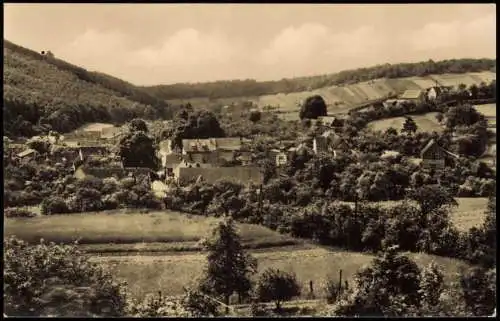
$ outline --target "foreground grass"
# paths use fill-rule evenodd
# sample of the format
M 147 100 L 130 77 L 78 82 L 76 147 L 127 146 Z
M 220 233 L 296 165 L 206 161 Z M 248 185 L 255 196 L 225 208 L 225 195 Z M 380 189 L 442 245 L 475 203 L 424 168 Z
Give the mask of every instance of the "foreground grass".
M 4 222 L 4 236 L 15 235 L 29 242 L 37 242 L 42 238 L 47 241 L 51 241 L 59 243 L 70 243 L 78 240 L 80 244 L 93 244 L 101 248 L 101 252 L 112 251 L 113 247 L 119 247 L 128 244 L 129 249 L 140 245 L 129 246 L 136 243 L 180 243 L 189 242 L 194 243 L 207 236 L 220 219 L 209 217 L 194 216 L 170 211 L 160 211 L 147 213 L 116 211 L 107 211 L 103 212 L 45 216 L 26 219 L 20 218 L 6 218 Z M 250 247 L 294 244 L 292 239 L 264 227 L 250 224 L 238 224 L 238 229 L 244 243 Z M 105 250 L 108 246 L 111 250 Z
M 206 253 L 179 253 L 174 255 L 156 256 L 147 256 L 95 257 L 91 259 L 110 269 L 117 278 L 127 282 L 130 293 L 134 298 L 142 298 L 145 294 L 159 290 L 169 295 L 179 295 L 183 293 L 183 287 L 191 285 L 201 274 L 206 263 Z M 259 273 L 269 267 L 296 273 L 298 279 L 303 289 L 302 299 L 307 296 L 309 289 L 309 280 L 313 281 L 316 298 L 325 298 L 324 283 L 329 277 L 338 280 L 339 269 L 343 271 L 343 279 L 351 281 L 357 270 L 370 263 L 374 256 L 369 254 L 340 251 L 324 248 L 317 247 L 308 249 L 282 249 L 274 251 L 251 251 L 258 261 Z M 445 272 L 445 282 L 449 283 L 456 280 L 460 267 L 464 267 L 468 264 L 458 260 L 422 254 L 409 253 L 409 255 L 422 267 L 433 261 L 440 265 Z

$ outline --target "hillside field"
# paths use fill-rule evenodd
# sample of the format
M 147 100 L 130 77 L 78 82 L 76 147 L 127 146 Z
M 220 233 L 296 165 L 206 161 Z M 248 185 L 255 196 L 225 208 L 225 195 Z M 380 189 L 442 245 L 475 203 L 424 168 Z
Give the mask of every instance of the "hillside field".
M 217 104 L 228 105 L 232 102 L 237 103 L 244 101 L 251 101 L 260 108 L 270 105 L 271 106 L 279 107 L 277 111 L 285 113 L 283 117 L 287 118 L 296 119 L 295 115 L 286 115 L 287 112 L 293 114 L 298 112 L 298 105 L 308 97 L 316 94 L 321 95 L 327 104 L 329 114 L 345 113 L 352 108 L 370 101 L 382 99 L 395 94 L 402 94 L 405 90 L 416 89 L 426 89 L 436 85 L 436 82 L 442 85 L 451 86 L 457 86 L 462 83 L 468 86 L 472 84 L 478 85 L 482 82 L 489 83 L 491 80 L 496 79 L 496 73 L 489 71 L 458 74 L 452 74 L 432 75 L 421 77 L 412 77 L 389 79 L 384 78 L 342 86 L 330 86 L 308 91 L 304 91 L 288 93 L 281 93 L 269 95 L 215 99 L 201 98 L 167 100 L 168 103 L 190 102 L 194 105 L 201 104 Z
M 411 118 L 416 122 L 417 126 L 417 132 L 430 132 L 435 131 L 439 133 L 443 131 L 444 127 L 437 121 L 436 117 L 437 113 L 435 112 L 431 112 L 421 115 L 411 115 Z M 403 127 L 405 121 L 405 117 L 391 117 L 393 118 L 382 119 L 370 122 L 367 127 L 376 131 L 380 131 L 384 132 L 391 127 L 395 129 L 400 132 Z

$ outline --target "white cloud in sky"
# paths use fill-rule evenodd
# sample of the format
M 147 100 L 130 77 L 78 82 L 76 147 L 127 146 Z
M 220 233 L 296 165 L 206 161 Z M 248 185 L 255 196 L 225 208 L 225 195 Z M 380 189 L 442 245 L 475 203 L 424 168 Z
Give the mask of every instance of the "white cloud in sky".
M 422 51 L 428 51 L 443 48 L 447 48 L 456 47 L 460 45 L 483 45 L 488 43 L 488 40 L 494 44 L 496 40 L 496 14 L 493 13 L 470 21 L 463 21 L 457 20 L 449 22 L 434 22 L 426 24 L 424 27 L 411 33 L 409 38 L 407 39 L 411 49 Z
M 131 53 L 132 57 L 136 58 L 136 63 L 140 65 L 157 66 L 197 66 L 205 64 L 218 64 L 225 63 L 234 58 L 237 53 L 237 49 L 223 34 L 215 32 L 211 33 L 203 33 L 194 29 L 190 28 L 180 30 L 165 39 L 165 40 L 160 46 L 144 48 Z
M 477 57 L 490 56 L 495 53 L 496 29 L 496 14 L 492 13 L 469 21 L 433 22 L 425 24 L 419 29 L 412 30 L 398 29 L 387 31 L 371 25 L 360 26 L 350 30 L 336 30 L 319 23 L 313 22 L 289 26 L 274 34 L 270 34 L 267 44 L 262 47 L 252 48 L 243 39 L 235 38 L 230 39 L 222 30 L 202 30 L 191 28 L 181 29 L 164 37 L 162 41 L 147 46 L 133 47 L 133 36 L 118 31 L 89 29 L 65 46 L 54 50 L 55 55 L 86 68 L 105 72 L 139 84 L 165 83 L 239 78 L 278 79 L 292 75 L 298 76 L 314 73 L 328 73 L 340 70 L 388 62 L 392 63 L 413 60 L 426 60 L 432 57 L 462 58 L 461 54 Z

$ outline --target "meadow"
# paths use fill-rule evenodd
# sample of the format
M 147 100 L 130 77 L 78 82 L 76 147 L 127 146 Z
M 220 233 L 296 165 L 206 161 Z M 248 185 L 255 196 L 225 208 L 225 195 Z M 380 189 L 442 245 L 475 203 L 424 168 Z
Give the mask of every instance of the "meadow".
M 201 274 L 206 264 L 206 254 L 199 252 L 197 253 L 178 253 L 170 255 L 154 256 L 96 256 L 91 259 L 108 268 L 119 280 L 126 281 L 132 297 L 138 299 L 150 292 L 162 291 L 162 293 L 173 296 L 183 294 L 183 288 L 192 285 Z M 358 270 L 371 262 L 374 256 L 370 254 L 350 252 L 335 249 L 318 247 L 299 249 L 292 247 L 269 251 L 250 251 L 257 260 L 258 264 L 258 273 L 270 267 L 295 273 L 303 291 L 301 298 L 306 298 L 309 290 L 309 281 L 313 281 L 314 292 L 317 298 L 325 298 L 324 285 L 327 279 L 338 280 L 339 270 L 342 269 L 342 280 L 348 280 L 352 286 L 353 277 Z M 434 260 L 445 272 L 445 280 L 447 284 L 457 280 L 457 272 L 468 264 L 459 260 L 415 253 L 407 253 L 422 268 Z
M 29 242 L 37 242 L 41 239 L 58 243 L 71 243 L 77 240 L 81 244 L 94 252 L 98 250 L 102 252 L 149 250 L 147 244 L 151 243 L 151 251 L 163 251 L 196 248 L 200 247 L 195 245 L 199 240 L 210 235 L 211 231 L 220 219 L 210 217 L 194 216 L 170 211 L 141 213 L 136 210 L 117 210 L 92 213 L 41 216 L 28 219 L 20 218 L 6 218 L 4 222 L 4 236 L 15 235 Z M 274 246 L 289 245 L 295 243 L 292 239 L 259 225 L 245 224 L 237 224 L 243 242 L 247 247 Z
M 436 117 L 437 113 L 435 112 L 432 112 L 421 115 L 413 115 L 411 116 L 417 125 L 417 132 L 431 132 L 435 131 L 439 133 L 443 131 L 444 127 L 437 121 Z M 393 118 L 382 119 L 370 122 L 367 127 L 376 131 L 380 131 L 384 132 L 391 127 L 395 129 L 400 132 L 406 119 L 405 117 L 391 117 Z

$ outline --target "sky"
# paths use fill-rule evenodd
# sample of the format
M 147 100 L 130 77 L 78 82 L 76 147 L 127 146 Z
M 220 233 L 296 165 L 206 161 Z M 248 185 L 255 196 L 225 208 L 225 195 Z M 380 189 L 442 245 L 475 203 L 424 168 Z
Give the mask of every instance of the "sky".
M 4 4 L 4 39 L 36 51 L 49 50 L 57 57 L 90 70 L 103 72 L 123 79 L 137 85 L 152 85 L 237 79 L 276 80 L 287 78 L 326 74 L 354 68 L 367 67 L 378 64 L 461 58 L 496 58 L 496 4 L 102 4 Z

